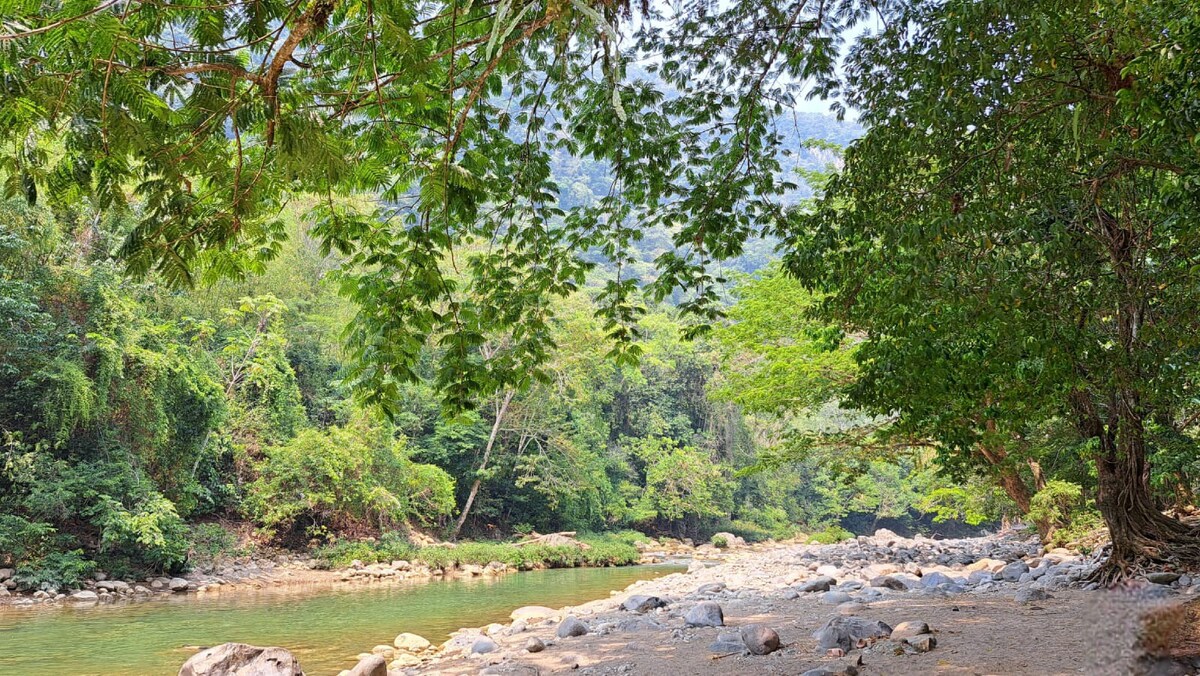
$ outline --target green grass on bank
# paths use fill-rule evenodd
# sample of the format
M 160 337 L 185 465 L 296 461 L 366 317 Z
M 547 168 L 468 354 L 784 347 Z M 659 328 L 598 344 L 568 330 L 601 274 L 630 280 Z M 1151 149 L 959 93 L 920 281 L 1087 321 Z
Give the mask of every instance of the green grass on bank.
M 641 558 L 633 542 L 650 540 L 642 534 L 631 530 L 613 533 L 579 535 L 578 539 L 590 547 L 586 549 L 569 546 L 555 546 L 534 544 L 517 547 L 515 543 L 485 542 L 464 542 L 452 547 L 443 545 L 418 547 L 410 543 L 400 533 L 390 532 L 373 541 L 340 540 L 317 550 L 316 555 L 319 561 L 331 568 L 348 567 L 355 559 L 367 564 L 400 560 L 425 564 L 432 568 L 444 568 L 469 564 L 484 565 L 496 561 L 517 568 L 547 567 L 552 568 L 632 565 Z

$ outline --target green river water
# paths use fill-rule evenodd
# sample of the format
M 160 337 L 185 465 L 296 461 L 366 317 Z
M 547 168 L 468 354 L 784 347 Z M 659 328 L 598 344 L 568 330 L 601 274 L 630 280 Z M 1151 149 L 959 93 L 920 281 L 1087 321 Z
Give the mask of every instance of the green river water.
M 437 580 L 425 583 L 303 588 L 241 589 L 203 596 L 179 595 L 138 603 L 68 607 L 0 608 L 0 676 L 52 676 L 64 675 L 137 676 L 175 674 L 197 645 L 207 646 L 229 641 L 286 647 L 294 653 L 309 676 L 331 675 L 354 664 L 354 656 L 379 644 L 390 644 L 397 633 L 414 632 L 438 643 L 459 627 L 508 621 L 508 613 L 523 605 L 563 606 L 606 597 L 610 590 L 620 590 L 633 582 L 683 570 L 680 566 L 658 565 L 615 568 L 582 568 L 526 572 L 491 578 Z

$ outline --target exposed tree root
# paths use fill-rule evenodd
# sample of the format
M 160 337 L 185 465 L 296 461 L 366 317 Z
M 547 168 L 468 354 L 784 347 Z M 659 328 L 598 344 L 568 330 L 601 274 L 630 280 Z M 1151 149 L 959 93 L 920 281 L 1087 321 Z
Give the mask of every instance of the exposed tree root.
M 1184 573 L 1200 573 L 1200 529 L 1189 528 L 1183 532 L 1166 533 L 1160 538 L 1134 536 L 1106 546 L 1108 552 L 1104 563 L 1092 573 L 1088 580 L 1110 587 L 1127 580 L 1143 576 L 1148 573 L 1163 570 Z

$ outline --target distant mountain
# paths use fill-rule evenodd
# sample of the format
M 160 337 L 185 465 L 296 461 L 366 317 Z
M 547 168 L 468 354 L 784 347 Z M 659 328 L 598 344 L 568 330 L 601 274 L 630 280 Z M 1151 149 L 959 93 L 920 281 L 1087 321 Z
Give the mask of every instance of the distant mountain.
M 826 169 L 837 160 L 836 154 L 828 149 L 805 147 L 804 142 L 813 139 L 829 142 L 843 147 L 862 135 L 863 129 L 852 121 L 841 122 L 832 116 L 813 113 L 796 113 L 780 117 L 777 130 L 785 136 L 781 161 L 788 178 L 800 186 L 784 198 L 786 203 L 793 204 L 812 196 L 812 191 L 797 172 L 798 169 L 810 171 Z M 589 205 L 610 191 L 611 178 L 608 167 L 605 163 L 559 154 L 552 158 L 551 171 L 561 187 L 559 204 L 564 208 Z M 671 235 L 665 228 L 658 227 L 644 231 L 642 240 L 633 243 L 638 263 L 631 272 L 644 281 L 652 280 L 655 276 L 653 261 L 659 255 L 674 248 Z M 761 239 L 747 242 L 743 255 L 722 264 L 722 271 L 754 272 L 776 258 L 775 240 Z M 598 265 L 598 276 L 602 278 L 616 273 L 602 255 L 597 252 L 587 256 Z

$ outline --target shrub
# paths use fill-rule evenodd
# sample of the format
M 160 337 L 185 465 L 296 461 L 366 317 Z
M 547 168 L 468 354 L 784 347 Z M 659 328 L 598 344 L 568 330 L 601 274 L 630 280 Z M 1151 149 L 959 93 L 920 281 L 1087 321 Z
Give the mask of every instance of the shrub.
M 569 545 L 556 546 L 536 544 L 517 546 L 512 543 L 486 542 L 465 542 L 452 547 L 439 545 L 417 548 L 390 533 L 376 541 L 339 541 L 318 550 L 317 557 L 329 567 L 345 567 L 357 559 L 365 563 L 384 562 L 397 559 L 423 562 L 431 568 L 449 568 L 468 564 L 483 565 L 496 561 L 515 568 L 547 567 L 552 568 L 587 566 L 607 566 L 628 565 L 638 562 L 640 555 L 634 546 L 613 535 L 581 535 L 579 540 L 588 545 L 589 550 Z
M 809 538 L 809 544 L 833 544 L 853 537 L 853 533 L 837 525 L 830 525 L 823 530 L 813 534 Z
M 319 561 L 327 567 L 339 568 L 348 566 L 356 559 L 366 563 L 389 562 L 393 560 L 413 560 L 418 549 L 409 542 L 402 533 L 390 530 L 376 540 L 338 540 L 317 550 L 316 555 Z
M 715 547 L 719 549 L 723 549 L 728 547 L 729 543 L 724 536 L 716 536 L 711 539 L 711 544 Z
M 1071 521 L 1072 512 L 1080 505 L 1082 490 L 1080 485 L 1060 480 L 1051 480 L 1030 500 L 1030 509 L 1027 516 L 1034 522 L 1045 522 L 1054 529 L 1061 528 L 1068 525 Z
M 210 564 L 224 558 L 240 556 L 248 553 L 246 548 L 239 546 L 239 539 L 236 533 L 227 529 L 218 523 L 200 523 L 191 527 L 188 538 L 189 542 L 189 560 L 194 564 Z
M 101 529 L 101 552 L 117 550 L 128 552 L 133 561 L 139 560 L 155 569 L 169 571 L 178 570 L 186 560 L 189 546 L 186 527 L 176 512 L 174 504 L 160 494 L 152 493 L 142 498 L 134 509 L 130 510 L 117 500 L 107 497 L 103 500 L 97 522 Z
M 245 506 L 252 516 L 268 531 L 291 531 L 299 521 L 310 529 L 317 527 L 348 529 L 355 526 L 394 529 L 412 520 L 431 524 L 448 516 L 454 507 L 454 479 L 436 466 L 414 463 L 409 459 L 404 439 L 394 440 L 385 431 L 360 423 L 351 427 L 331 427 L 324 431 L 306 430 L 284 445 L 267 448 L 266 459 L 257 466 L 259 476 L 250 487 Z
M 50 552 L 39 558 L 21 563 L 16 569 L 14 576 L 20 589 L 26 590 L 76 588 L 82 581 L 96 570 L 96 563 L 85 558 L 83 551 L 79 549 Z

